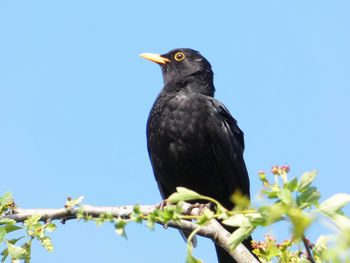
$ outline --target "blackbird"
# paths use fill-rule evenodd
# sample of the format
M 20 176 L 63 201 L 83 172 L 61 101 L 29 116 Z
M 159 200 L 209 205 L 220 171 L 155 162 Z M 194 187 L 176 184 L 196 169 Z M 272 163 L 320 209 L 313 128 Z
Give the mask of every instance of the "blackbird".
M 234 206 L 230 199 L 233 193 L 238 190 L 249 198 L 250 193 L 249 178 L 243 157 L 244 145 L 244 138 L 243 133 L 238 126 L 236 121 L 222 103 L 213 98 L 215 90 L 213 82 L 213 73 L 210 63 L 197 51 L 185 48 L 172 50 L 164 55 L 160 55 L 149 53 L 144 53 L 139 56 L 160 64 L 163 74 L 164 86 L 153 105 L 147 121 L 147 146 L 153 170 L 161 194 L 164 200 L 175 192 L 177 186 L 182 186 L 218 200 L 226 208 L 231 210 Z M 216 245 L 218 261 L 222 263 L 236 262 L 225 250 Z M 251 249 L 250 239 L 246 239 L 244 244 Z M 225 226 L 226 229 L 232 232 L 233 228 Z M 188 237 L 188 232 L 183 234 Z

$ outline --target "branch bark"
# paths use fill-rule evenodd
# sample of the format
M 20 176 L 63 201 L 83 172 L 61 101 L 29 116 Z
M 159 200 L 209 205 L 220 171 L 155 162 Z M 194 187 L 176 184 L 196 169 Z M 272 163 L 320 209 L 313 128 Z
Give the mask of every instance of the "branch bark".
M 313 257 L 312 256 L 312 252 L 311 254 L 310 247 L 308 241 L 307 241 L 305 236 L 304 235 L 302 239 L 306 250 L 306 259 L 310 261 L 311 263 L 315 263 L 315 261 Z
M 239 244 L 233 252 L 230 252 L 230 248 L 228 244 L 228 240 L 230 233 L 226 230 L 215 220 L 211 220 L 208 224 L 204 226 L 198 231 L 198 235 L 209 238 L 230 253 L 235 260 L 240 263 L 260 263 L 243 244 Z M 67 220 L 76 219 L 77 217 L 79 208 L 74 207 L 69 209 L 64 208 L 58 209 L 24 209 L 18 208 L 14 209 L 13 213 L 0 216 L 0 220 L 4 218 L 9 218 L 14 220 L 17 222 L 22 222 L 32 215 L 41 215 L 41 221 L 61 220 L 64 224 Z M 133 212 L 133 206 L 123 206 L 105 207 L 86 205 L 82 205 L 85 214 L 93 217 L 94 218 L 99 218 L 101 214 L 111 214 L 113 217 L 118 218 L 128 219 Z M 187 220 L 180 220 L 181 226 L 174 221 L 170 221 L 166 226 L 191 232 L 200 227 L 196 224 Z M 183 201 L 182 211 L 185 211 L 185 214 L 190 215 L 198 216 L 201 212 L 199 208 Z M 141 213 L 146 216 L 153 212 L 157 206 L 154 205 L 142 205 L 140 208 Z

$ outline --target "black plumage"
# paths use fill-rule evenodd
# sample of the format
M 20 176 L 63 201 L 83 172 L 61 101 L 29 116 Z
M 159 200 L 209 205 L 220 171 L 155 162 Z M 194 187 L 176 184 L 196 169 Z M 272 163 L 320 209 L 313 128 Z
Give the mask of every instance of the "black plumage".
M 249 180 L 243 156 L 244 144 L 243 132 L 239 128 L 236 121 L 223 104 L 213 98 L 215 90 L 213 82 L 213 74 L 210 63 L 196 51 L 189 49 L 175 49 L 163 55 L 145 53 L 140 55 L 161 65 L 164 81 L 164 86 L 157 98 L 151 110 L 147 124 L 147 145 L 155 177 L 161 194 L 164 199 L 176 191 L 176 187 L 181 186 L 191 189 L 203 195 L 209 196 L 217 200 L 229 210 L 235 205 L 230 201 L 230 196 L 238 189 L 245 195 L 249 197 Z M 218 258 L 220 263 L 236 262 L 222 248 L 217 247 Z M 245 243 L 249 246 L 249 240 Z

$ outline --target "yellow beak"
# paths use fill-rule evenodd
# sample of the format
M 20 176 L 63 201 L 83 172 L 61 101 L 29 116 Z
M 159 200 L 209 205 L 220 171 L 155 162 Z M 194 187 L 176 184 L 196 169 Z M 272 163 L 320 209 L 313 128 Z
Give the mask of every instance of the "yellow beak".
M 149 53 L 144 53 L 140 54 L 140 56 L 153 62 L 160 64 L 165 64 L 166 62 L 170 62 L 170 60 L 161 56 L 157 54 Z

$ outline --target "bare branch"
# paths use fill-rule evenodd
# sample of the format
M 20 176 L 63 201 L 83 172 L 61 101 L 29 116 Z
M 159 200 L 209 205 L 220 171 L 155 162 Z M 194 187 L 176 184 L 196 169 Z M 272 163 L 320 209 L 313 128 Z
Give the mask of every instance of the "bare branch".
M 315 263 L 315 261 L 312 256 L 312 254 L 310 250 L 310 246 L 304 235 L 302 239 L 306 250 L 306 259 L 310 261 L 311 263 Z
M 216 244 L 224 248 L 228 252 L 229 252 L 236 261 L 242 263 L 260 263 L 243 244 L 239 244 L 233 252 L 230 252 L 230 248 L 228 244 L 228 240 L 230 233 L 226 230 L 215 220 L 211 220 L 208 224 L 204 226 L 198 231 L 198 235 L 212 239 Z M 13 212 L 15 213 L 0 216 L 0 220 L 4 218 L 9 218 L 14 220 L 17 222 L 24 222 L 29 216 L 36 215 L 41 215 L 41 221 L 61 220 L 63 223 L 68 220 L 77 218 L 79 208 L 74 207 L 69 209 L 62 208 L 60 209 L 26 209 L 16 208 Z M 118 218 L 128 219 L 133 212 L 133 206 L 124 206 L 102 207 L 87 205 L 82 205 L 84 214 L 95 218 L 99 218 L 101 214 L 111 214 L 113 217 Z M 200 226 L 188 220 L 180 220 L 181 225 L 180 225 L 174 221 L 167 222 L 167 226 L 192 232 Z M 197 207 L 183 201 L 182 211 L 189 211 L 184 214 L 197 216 L 201 214 L 201 210 Z M 140 208 L 141 213 L 146 216 L 153 212 L 157 206 L 153 205 L 142 205 Z

